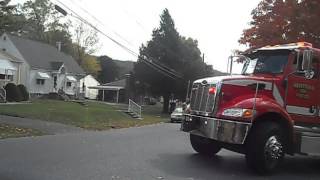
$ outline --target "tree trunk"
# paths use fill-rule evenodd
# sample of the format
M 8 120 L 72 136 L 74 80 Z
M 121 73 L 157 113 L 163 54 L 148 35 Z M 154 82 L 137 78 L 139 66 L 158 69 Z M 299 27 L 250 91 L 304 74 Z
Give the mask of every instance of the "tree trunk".
M 163 97 L 164 101 L 163 104 L 163 108 L 162 113 L 168 113 L 169 111 L 169 97 L 170 95 L 169 94 L 165 94 Z

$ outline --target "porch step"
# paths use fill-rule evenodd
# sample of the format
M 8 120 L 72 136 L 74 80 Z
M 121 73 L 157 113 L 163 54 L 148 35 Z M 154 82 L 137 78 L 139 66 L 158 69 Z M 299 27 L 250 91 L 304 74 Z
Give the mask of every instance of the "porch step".
M 127 111 L 124 112 L 126 113 L 130 116 L 135 119 L 138 119 L 139 117 L 136 113 Z

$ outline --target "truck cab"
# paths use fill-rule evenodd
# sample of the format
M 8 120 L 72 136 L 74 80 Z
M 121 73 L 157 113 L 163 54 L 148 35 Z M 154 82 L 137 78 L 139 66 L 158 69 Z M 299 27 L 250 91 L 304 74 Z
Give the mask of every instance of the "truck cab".
M 273 172 L 279 165 L 286 154 L 291 155 L 299 154 L 306 155 L 312 155 L 320 153 L 320 97 L 318 93 L 320 89 L 319 76 L 320 49 L 314 48 L 311 43 L 301 42 L 274 46 L 268 46 L 250 51 L 236 57 L 230 57 L 230 70 L 235 63 L 243 63 L 242 72 L 237 75 L 210 77 L 197 80 L 193 82 L 191 91 L 189 106 L 185 113 L 185 117 L 181 125 L 181 130 L 190 133 L 190 141 L 194 150 L 203 155 L 215 155 L 222 148 L 245 154 L 247 165 L 257 173 L 264 174 Z

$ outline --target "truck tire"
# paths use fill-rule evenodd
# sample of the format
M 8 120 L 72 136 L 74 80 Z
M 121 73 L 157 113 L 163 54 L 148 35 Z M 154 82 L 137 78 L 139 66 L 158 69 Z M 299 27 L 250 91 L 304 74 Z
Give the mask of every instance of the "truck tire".
M 246 160 L 248 167 L 257 173 L 262 175 L 271 173 L 276 170 L 279 165 L 282 161 L 284 157 L 285 153 L 284 151 L 285 147 L 285 137 L 282 130 L 280 125 L 274 122 L 263 122 L 256 125 L 250 135 L 246 144 Z
M 221 146 L 216 142 L 210 139 L 203 137 L 192 134 L 190 134 L 190 141 L 192 146 L 195 151 L 202 155 L 208 156 L 212 156 L 219 152 L 221 150 Z

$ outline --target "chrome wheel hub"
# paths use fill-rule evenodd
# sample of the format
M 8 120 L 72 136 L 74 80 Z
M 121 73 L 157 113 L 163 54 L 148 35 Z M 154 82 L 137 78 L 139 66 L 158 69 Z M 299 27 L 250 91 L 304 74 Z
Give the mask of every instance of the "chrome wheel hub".
M 283 155 L 283 147 L 282 143 L 278 140 L 276 136 L 271 136 L 267 141 L 265 145 L 264 150 L 265 156 L 267 160 L 276 161 L 282 157 Z

